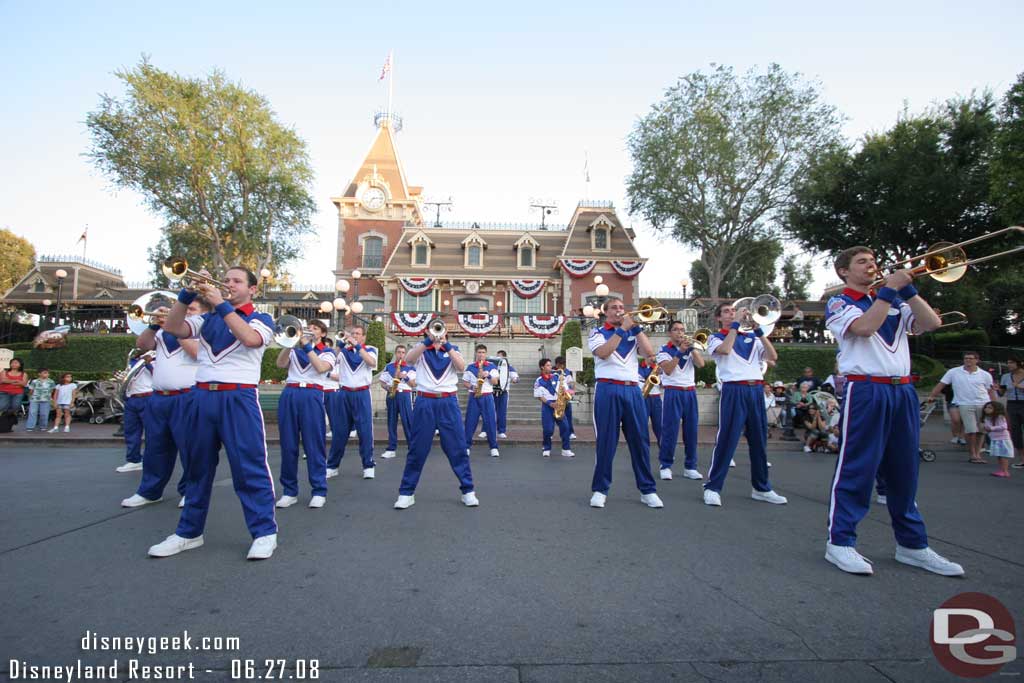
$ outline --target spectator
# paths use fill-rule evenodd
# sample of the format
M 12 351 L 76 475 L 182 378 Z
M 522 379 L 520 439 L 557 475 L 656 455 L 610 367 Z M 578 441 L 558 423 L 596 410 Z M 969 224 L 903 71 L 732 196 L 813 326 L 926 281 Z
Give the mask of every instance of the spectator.
M 809 367 L 805 367 L 801 376 L 797 379 L 795 383 L 798 388 L 803 386 L 805 384 L 809 384 L 808 391 L 816 391 L 821 385 L 821 381 L 815 376 L 813 368 Z
M 826 378 L 825 384 L 831 385 L 834 389 L 833 393 L 837 396 L 838 400 L 842 402 L 846 381 L 846 377 L 838 373 L 838 362 L 834 367 L 833 373 Z
M 954 401 L 958 407 L 969 451 L 969 462 L 976 464 L 986 464 L 980 453 L 983 440 L 983 434 L 980 427 L 982 407 L 989 401 L 996 401 L 996 396 L 991 375 L 986 371 L 978 367 L 980 356 L 976 351 L 965 351 L 963 357 L 963 365 L 947 371 L 928 397 L 927 401 L 934 401 L 938 395 L 947 386 L 952 386 L 954 394 Z
M 28 380 L 23 368 L 23 362 L 18 358 L 12 358 L 7 369 L 0 372 L 0 413 L 18 413 Z
M 29 408 L 25 432 L 32 432 L 38 424 L 40 431 L 45 432 L 50 410 L 51 400 L 56 384 L 49 376 L 49 370 L 45 368 L 39 368 L 37 377 L 28 383 L 29 397 Z
M 792 339 L 794 343 L 800 343 L 802 340 L 804 313 L 795 302 L 793 305 L 794 309 L 791 318 Z
M 807 416 L 809 407 L 813 402 L 809 395 L 808 384 L 804 383 L 790 395 L 791 412 L 794 424 L 798 428 L 802 427 Z
M 991 474 L 997 477 L 1006 478 L 1010 477 L 1009 468 L 1010 462 L 1013 457 L 1013 453 L 1004 406 L 998 402 L 992 401 L 984 405 L 982 428 L 988 435 L 990 439 L 990 455 L 996 458 L 1000 468 Z
M 1007 362 L 1009 372 L 1003 374 L 1000 380 L 999 394 L 1006 398 L 1006 411 L 1010 436 L 1018 461 L 1011 466 L 1018 469 L 1024 467 L 1024 368 L 1019 358 L 1011 357 Z
M 828 451 L 832 453 L 837 453 L 839 449 L 839 438 L 840 430 L 838 424 L 830 428 L 827 444 Z
M 802 425 L 806 428 L 804 446 L 804 452 L 809 453 L 813 452 L 818 446 L 822 445 L 827 441 L 830 430 L 817 405 L 812 402 Z
M 69 432 L 72 415 L 72 408 L 77 398 L 77 384 L 73 382 L 72 373 L 63 373 L 60 378 L 60 382 L 54 390 L 53 399 L 56 409 L 56 415 L 54 427 L 48 431 L 53 433 L 58 431 L 62 416 L 65 420 L 64 432 Z
M 771 438 L 771 431 L 773 427 L 781 427 L 779 419 L 781 408 L 777 406 L 776 398 L 771 386 L 765 383 L 764 388 L 764 397 L 766 410 L 768 429 L 768 437 Z

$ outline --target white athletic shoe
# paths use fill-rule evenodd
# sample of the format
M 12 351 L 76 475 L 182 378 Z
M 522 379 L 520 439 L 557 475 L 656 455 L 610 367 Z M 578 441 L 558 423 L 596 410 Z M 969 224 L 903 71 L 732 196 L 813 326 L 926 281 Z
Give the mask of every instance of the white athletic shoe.
M 663 508 L 664 506 L 663 502 L 656 493 L 650 493 L 641 495 L 641 502 L 652 508 Z
M 508 438 L 506 433 L 504 432 L 502 432 L 498 434 L 498 438 L 502 439 L 506 439 Z
M 573 433 L 569 435 L 570 440 L 574 440 L 577 439 L 577 435 L 574 433 Z
M 186 501 L 185 496 L 182 496 L 179 501 L 178 504 L 178 508 L 183 508 L 185 507 L 185 503 Z
M 294 496 L 282 495 L 276 503 L 276 508 L 287 508 L 292 506 L 298 503 L 298 498 Z
M 803 451 L 806 453 L 810 453 L 812 452 L 812 448 L 810 446 L 806 445 L 803 446 Z
M 70 426 L 66 425 L 63 429 L 63 432 L 66 433 L 70 432 Z
M 593 492 L 592 496 L 590 500 L 590 506 L 596 508 L 604 508 L 607 495 L 599 492 Z
M 732 468 L 736 467 L 736 464 L 734 459 L 733 458 L 730 462 L 730 468 Z
M 326 498 L 323 496 L 313 496 L 310 501 L 308 506 L 315 509 L 322 508 L 326 502 Z
M 571 450 L 567 449 L 562 449 L 561 452 L 562 457 L 566 457 L 570 458 L 575 457 L 575 453 Z
M 186 550 L 197 548 L 203 545 L 204 540 L 202 535 L 191 539 L 172 534 L 162 542 L 149 548 L 148 555 L 152 557 L 168 557 L 179 553 Z
M 949 441 L 950 444 L 952 444 L 956 445 L 960 443 L 960 439 L 956 437 L 952 437 Z
M 468 448 L 466 450 L 466 455 L 469 456 L 471 455 L 471 450 L 472 449 Z
M 406 509 L 410 507 L 415 504 L 414 495 L 399 495 L 399 496 L 394 505 L 394 509 Z
M 391 450 L 385 450 L 387 451 L 383 452 L 381 457 L 384 459 L 390 459 L 396 457 L 396 452 Z
M 913 566 L 919 567 L 934 573 L 945 576 L 962 576 L 965 572 L 962 566 L 943 557 L 928 547 L 921 549 L 910 549 L 897 545 L 895 556 L 896 561 Z
M 498 449 L 497 448 L 494 448 L 490 449 L 490 456 L 493 457 L 500 457 L 500 453 Z
M 375 467 L 363 468 L 363 479 L 375 479 Z
M 878 494 L 876 496 L 875 503 L 883 505 L 887 505 L 887 497 L 886 495 Z
M 127 508 L 133 508 L 161 502 L 162 498 L 154 500 L 147 499 L 138 494 L 133 494 L 133 495 L 121 501 L 121 506 Z
M 683 469 L 683 476 L 688 479 L 699 480 L 703 478 L 701 474 L 698 470 L 694 469 Z
M 767 467 L 770 468 L 772 467 L 772 463 L 769 461 L 767 461 L 766 464 Z
M 255 538 L 247 555 L 247 560 L 260 560 L 270 558 L 277 546 L 277 533 Z
M 481 431 L 479 435 L 478 434 L 479 438 L 486 438 L 487 435 L 485 431 Z
M 660 479 L 665 480 L 673 480 L 673 474 L 671 468 L 660 468 Z
M 542 453 L 542 457 L 550 457 L 551 453 L 550 450 L 543 450 Z
M 57 426 L 55 426 L 51 429 L 47 431 L 50 433 L 55 433 L 59 431 L 59 427 Z
M 330 438 L 332 437 L 332 433 L 331 431 L 327 431 L 325 435 L 326 438 Z
M 826 548 L 825 559 L 847 573 L 865 575 L 873 575 L 873 570 L 870 560 L 859 554 L 853 546 L 838 546 L 826 541 Z
M 765 492 L 761 492 L 756 490 L 751 490 L 751 498 L 758 501 L 765 502 L 778 505 L 787 504 L 788 500 L 784 497 L 771 490 Z
M 721 498 L 719 493 L 710 489 L 704 489 L 703 496 L 704 504 L 710 506 L 722 506 Z
M 480 504 L 475 492 L 471 491 L 466 493 L 461 496 L 461 500 L 464 505 L 468 507 L 476 507 Z
M 119 473 L 123 473 L 135 471 L 139 471 L 143 469 L 142 463 L 125 462 L 125 463 L 115 469 L 115 471 Z
M 357 436 L 357 432 L 356 430 L 352 430 L 349 434 L 349 438 L 356 438 Z
M 339 476 L 339 468 L 326 468 L 326 478 L 331 478 Z

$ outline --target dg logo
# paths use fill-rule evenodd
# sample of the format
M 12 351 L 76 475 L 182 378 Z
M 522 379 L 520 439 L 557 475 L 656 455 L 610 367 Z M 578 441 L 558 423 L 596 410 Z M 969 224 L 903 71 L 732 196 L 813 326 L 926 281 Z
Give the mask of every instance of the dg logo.
M 1005 606 L 992 596 L 975 591 L 956 595 L 943 603 L 938 609 L 934 610 L 931 628 L 931 647 L 936 658 L 945 669 L 958 676 L 969 678 L 979 678 L 996 673 L 1007 663 L 1015 660 L 1017 655 L 1014 619 Z

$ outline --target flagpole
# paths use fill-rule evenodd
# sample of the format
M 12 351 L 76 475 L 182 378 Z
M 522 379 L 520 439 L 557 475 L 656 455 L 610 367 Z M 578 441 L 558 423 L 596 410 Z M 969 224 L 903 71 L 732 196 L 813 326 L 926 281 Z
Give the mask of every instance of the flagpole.
M 392 106 L 393 92 L 394 68 L 395 68 L 393 50 L 389 51 L 389 62 L 390 66 L 388 76 L 389 83 L 388 102 L 388 108 L 387 106 L 389 120 L 393 112 Z

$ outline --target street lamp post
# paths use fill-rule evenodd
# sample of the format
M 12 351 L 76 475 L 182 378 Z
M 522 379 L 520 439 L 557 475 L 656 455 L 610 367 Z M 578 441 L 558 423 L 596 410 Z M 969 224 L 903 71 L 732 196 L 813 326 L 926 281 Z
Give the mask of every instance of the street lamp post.
M 687 288 L 690 283 L 688 279 L 685 278 L 680 281 L 683 293 L 683 305 L 685 306 L 687 299 Z
M 335 290 L 338 296 L 334 301 L 334 308 L 338 313 L 338 319 L 334 325 L 338 327 L 344 323 L 344 315 L 348 305 L 343 296 L 347 295 L 351 288 L 349 281 L 344 279 L 338 279 L 335 284 Z
M 60 311 L 62 291 L 62 285 L 64 280 L 68 274 L 66 270 L 62 269 L 57 269 L 55 273 L 58 285 L 57 290 L 56 308 L 55 319 L 55 327 L 60 326 Z
M 270 269 L 266 268 L 262 268 L 260 272 L 262 288 L 262 293 L 261 297 L 265 302 L 266 298 L 266 292 L 267 282 L 270 277 L 272 273 Z

